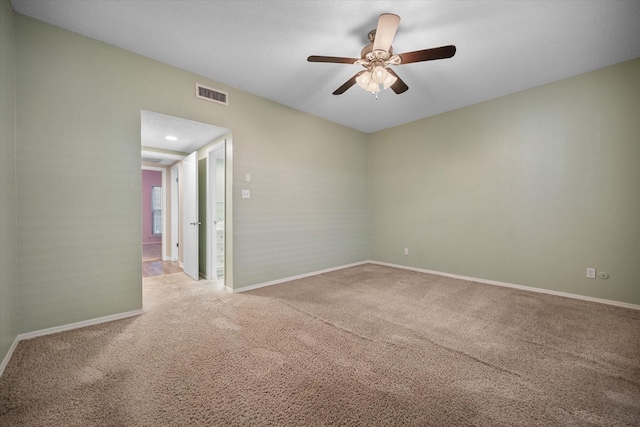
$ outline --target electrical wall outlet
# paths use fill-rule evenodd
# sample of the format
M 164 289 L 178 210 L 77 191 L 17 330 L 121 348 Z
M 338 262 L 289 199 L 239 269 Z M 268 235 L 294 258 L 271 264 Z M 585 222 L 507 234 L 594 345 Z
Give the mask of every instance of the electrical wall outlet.
M 407 255 L 409 254 L 409 250 L 408 248 L 404 248 L 404 254 Z
M 595 279 L 596 277 L 596 269 L 594 268 L 587 268 L 587 270 L 586 277 L 588 278 Z

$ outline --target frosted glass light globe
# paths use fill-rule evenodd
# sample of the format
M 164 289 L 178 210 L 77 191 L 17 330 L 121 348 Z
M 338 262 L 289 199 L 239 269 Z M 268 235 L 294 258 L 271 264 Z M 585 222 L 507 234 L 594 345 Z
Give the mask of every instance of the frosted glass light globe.
M 373 69 L 372 76 L 372 80 L 376 82 L 377 83 L 383 83 L 386 78 L 387 78 L 388 74 L 387 70 L 381 66 L 377 66 Z

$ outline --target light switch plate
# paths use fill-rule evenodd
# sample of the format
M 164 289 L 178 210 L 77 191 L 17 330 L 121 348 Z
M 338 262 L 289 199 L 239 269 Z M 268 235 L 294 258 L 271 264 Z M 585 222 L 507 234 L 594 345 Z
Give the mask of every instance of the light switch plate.
M 250 190 L 242 190 L 242 197 L 243 199 L 247 199 L 250 198 Z
M 245 182 L 251 182 L 251 178 L 250 173 L 246 173 L 245 176 Z

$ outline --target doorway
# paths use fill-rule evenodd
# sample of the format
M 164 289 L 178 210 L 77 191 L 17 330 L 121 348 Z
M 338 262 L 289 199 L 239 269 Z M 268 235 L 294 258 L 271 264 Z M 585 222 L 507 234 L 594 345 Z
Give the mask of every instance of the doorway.
M 167 235 L 168 225 L 167 218 L 171 215 L 168 210 L 166 184 L 167 168 L 143 165 L 141 170 L 142 176 L 142 204 L 141 208 L 142 214 L 142 233 L 141 237 L 142 247 L 142 269 L 143 277 L 147 277 L 174 273 L 182 270 L 176 263 L 170 262 L 166 249 L 170 236 Z
M 232 243 L 232 205 L 230 201 L 232 190 L 232 146 L 230 129 L 149 111 L 141 110 L 141 145 L 143 162 L 153 162 L 163 167 L 169 179 L 165 183 L 163 202 L 168 210 L 163 227 L 163 262 L 174 262 L 194 279 L 205 278 L 232 289 L 232 254 L 230 250 Z M 213 194 L 208 189 L 216 189 Z

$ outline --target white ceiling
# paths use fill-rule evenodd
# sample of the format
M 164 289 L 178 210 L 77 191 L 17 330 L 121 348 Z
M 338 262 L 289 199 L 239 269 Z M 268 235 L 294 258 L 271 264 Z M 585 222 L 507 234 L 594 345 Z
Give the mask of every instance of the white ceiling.
M 58 0 L 54 1 L 12 0 L 13 7 L 18 12 L 204 76 L 225 84 L 365 132 L 372 132 L 458 108 L 635 58 L 640 57 L 640 0 L 575 1 L 184 1 L 149 1 L 145 0 L 103 1 Z M 411 89 L 400 96 L 388 90 L 380 93 L 378 101 L 356 85 L 340 96 L 331 95 L 333 91 L 362 68 L 358 65 L 309 63 L 305 59 L 310 55 L 357 57 L 367 41 L 367 33 L 376 26 L 378 16 L 387 11 L 402 17 L 393 45 L 395 54 L 450 44 L 456 45 L 458 53 L 451 59 L 401 65 L 394 69 Z

